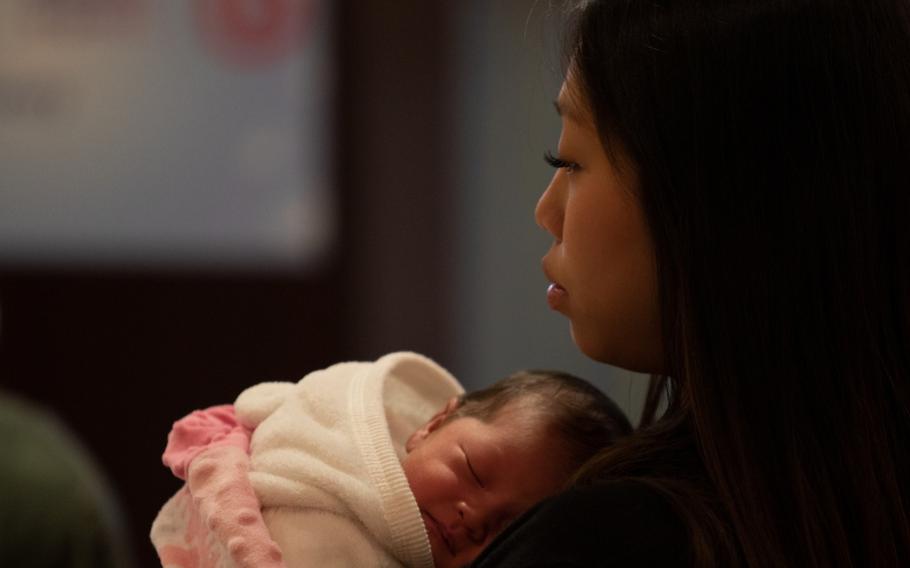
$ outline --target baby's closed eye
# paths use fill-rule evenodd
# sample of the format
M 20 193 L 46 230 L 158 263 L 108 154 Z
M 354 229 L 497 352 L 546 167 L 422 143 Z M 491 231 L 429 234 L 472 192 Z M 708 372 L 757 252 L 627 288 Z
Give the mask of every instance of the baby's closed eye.
M 462 452 L 464 456 L 465 463 L 471 475 L 474 480 L 481 488 L 485 488 L 484 482 L 482 480 L 480 476 L 472 463 L 467 451 L 462 446 Z

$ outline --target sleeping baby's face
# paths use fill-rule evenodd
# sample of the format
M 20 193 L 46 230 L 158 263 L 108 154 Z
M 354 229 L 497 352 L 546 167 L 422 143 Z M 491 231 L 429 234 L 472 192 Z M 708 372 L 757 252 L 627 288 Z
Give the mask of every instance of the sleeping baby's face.
M 406 448 L 408 453 L 402 464 L 425 524 L 437 568 L 459 567 L 469 563 L 513 520 L 542 499 L 558 492 L 570 475 L 560 441 L 547 433 L 538 415 L 515 404 L 506 405 L 490 422 L 466 416 L 444 421 L 457 406 L 455 400 L 408 440 Z

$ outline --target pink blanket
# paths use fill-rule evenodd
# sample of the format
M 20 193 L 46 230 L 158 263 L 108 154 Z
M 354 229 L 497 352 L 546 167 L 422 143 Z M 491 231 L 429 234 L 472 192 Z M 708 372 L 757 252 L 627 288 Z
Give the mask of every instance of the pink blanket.
M 248 479 L 250 431 L 238 423 L 231 404 L 194 412 L 174 423 L 162 461 L 179 478 L 186 482 L 183 488 L 163 506 L 152 526 L 151 538 L 164 568 L 285 568 L 280 550 L 271 538 L 263 520 L 259 501 Z

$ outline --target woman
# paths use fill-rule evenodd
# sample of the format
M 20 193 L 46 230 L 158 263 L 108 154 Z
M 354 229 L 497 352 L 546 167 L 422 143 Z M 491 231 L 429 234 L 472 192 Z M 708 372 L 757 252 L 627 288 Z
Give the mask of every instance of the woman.
M 544 261 L 550 305 L 567 316 L 577 346 L 595 360 L 653 374 L 643 427 L 624 444 L 605 451 L 579 473 L 575 486 L 517 521 L 474 565 L 479 566 L 674 566 L 910 566 L 910 156 L 910 5 L 904 0 L 707 0 L 690 2 L 607 0 L 588 2 L 578 11 L 570 41 L 566 80 L 556 104 L 564 125 L 557 150 L 547 158 L 558 169 L 537 206 L 537 221 L 555 240 Z M 669 399 L 665 413 L 653 420 L 662 393 Z

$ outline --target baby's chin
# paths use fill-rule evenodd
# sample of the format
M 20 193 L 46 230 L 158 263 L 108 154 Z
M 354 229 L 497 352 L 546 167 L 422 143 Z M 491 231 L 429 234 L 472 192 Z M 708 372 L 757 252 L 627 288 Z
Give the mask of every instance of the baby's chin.
M 431 551 L 433 560 L 434 568 L 446 568 L 445 556 L 448 553 L 438 545 L 433 543 L 431 538 Z
M 422 517 L 428 537 L 435 568 L 447 568 L 456 566 L 452 561 L 452 557 L 445 542 L 443 541 L 438 533 L 433 521 L 426 512 L 421 511 Z
M 434 568 L 461 568 L 473 562 L 474 557 L 455 559 L 449 552 L 445 544 L 434 540 L 433 536 L 430 536 L 430 542 L 434 565 Z M 432 535 L 431 528 L 427 526 L 428 535 Z

